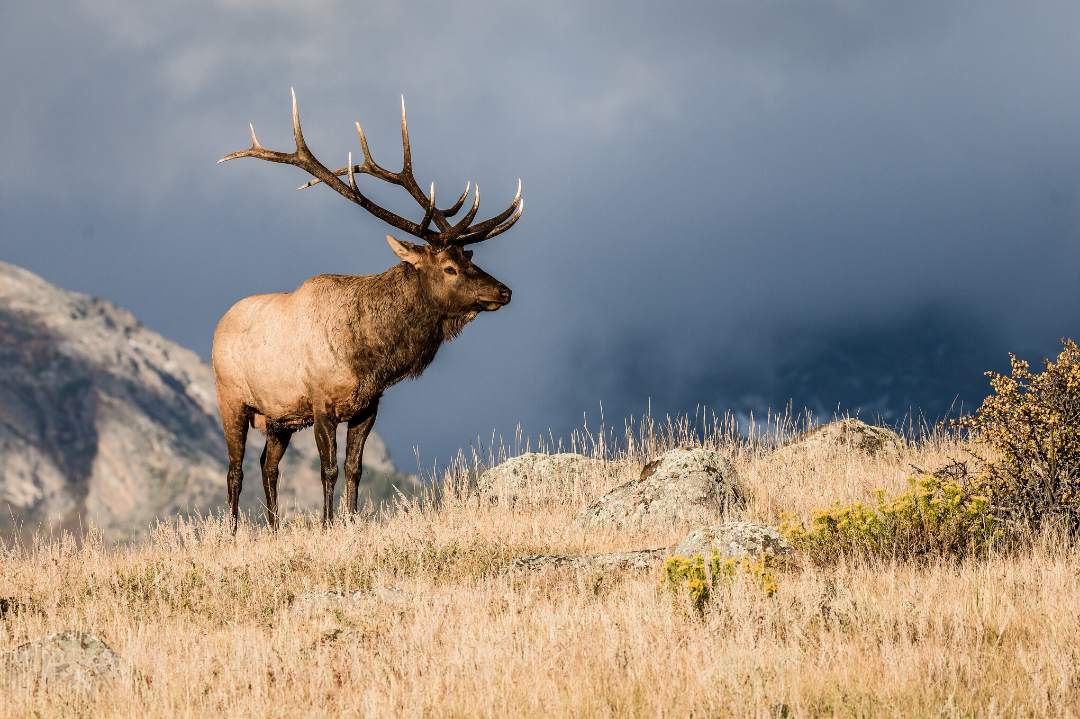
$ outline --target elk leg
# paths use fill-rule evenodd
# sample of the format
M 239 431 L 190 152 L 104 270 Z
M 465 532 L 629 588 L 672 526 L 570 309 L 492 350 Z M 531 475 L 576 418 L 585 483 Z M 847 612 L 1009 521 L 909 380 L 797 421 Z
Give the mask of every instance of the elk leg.
M 243 460 L 245 452 L 247 435 L 250 418 L 250 410 L 244 408 L 238 411 L 233 411 L 229 408 L 222 408 L 221 412 L 223 428 L 229 455 L 229 468 L 227 476 L 228 500 L 231 510 L 233 522 L 232 531 L 235 536 L 238 523 L 238 508 L 243 479 Z
M 357 512 L 358 487 L 362 474 L 362 462 L 363 450 L 368 436 L 375 422 L 380 398 L 376 396 L 366 408 L 349 420 L 348 427 L 345 464 L 346 491 L 345 498 L 345 511 L 352 513 Z
M 336 430 L 338 422 L 335 418 L 325 414 L 316 414 L 314 420 L 314 428 L 315 438 L 321 461 L 321 471 L 324 494 L 323 528 L 327 527 L 333 520 L 333 502 L 334 488 L 337 480 L 338 472 L 336 453 Z
M 270 528 L 276 530 L 278 523 L 277 489 L 279 474 L 278 465 L 290 442 L 292 431 L 268 431 L 266 443 L 260 459 L 262 471 L 263 484 L 266 496 L 268 521 Z

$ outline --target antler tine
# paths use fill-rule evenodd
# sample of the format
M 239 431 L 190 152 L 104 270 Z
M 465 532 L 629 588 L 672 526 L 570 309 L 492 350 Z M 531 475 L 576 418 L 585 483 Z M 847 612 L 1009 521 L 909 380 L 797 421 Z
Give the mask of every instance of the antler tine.
M 504 224 L 497 226 L 493 229 L 483 232 L 470 233 L 456 239 L 452 243 L 461 246 L 465 246 L 490 239 L 508 230 L 517 222 L 521 215 L 523 210 L 523 199 L 517 203 L 517 209 L 512 218 Z
M 434 183 L 431 183 L 430 196 L 428 207 L 420 226 L 421 233 L 427 233 L 429 225 L 435 211 L 434 190 Z
M 403 167 L 400 175 L 412 177 L 412 169 L 411 150 L 408 133 L 404 98 L 402 94 L 401 99 L 401 129 L 404 159 L 403 160 Z
M 516 222 L 516 218 L 503 229 L 497 233 L 491 234 L 492 231 L 505 221 L 517 210 L 517 215 L 520 216 L 521 208 L 521 181 L 519 177 L 518 190 L 513 201 L 507 210 L 492 218 L 469 228 L 465 233 L 453 240 L 454 244 L 462 244 L 462 240 L 468 240 L 463 244 L 470 244 L 487 239 L 503 232 Z
M 460 221 L 447 231 L 441 234 L 440 239 L 447 244 L 455 244 L 455 239 L 460 236 L 469 231 L 469 225 L 474 218 L 478 210 L 480 199 L 478 185 L 475 185 L 475 189 L 473 205 L 464 217 Z
M 297 102 L 294 88 L 291 88 L 292 101 L 294 138 L 298 154 L 303 151 L 310 156 L 310 152 L 307 152 L 307 147 L 302 134 L 300 122 L 298 114 Z
M 448 218 L 453 217 L 460 209 L 469 193 L 471 186 L 471 180 L 467 185 L 466 189 L 455 204 L 451 207 L 442 211 L 443 217 Z

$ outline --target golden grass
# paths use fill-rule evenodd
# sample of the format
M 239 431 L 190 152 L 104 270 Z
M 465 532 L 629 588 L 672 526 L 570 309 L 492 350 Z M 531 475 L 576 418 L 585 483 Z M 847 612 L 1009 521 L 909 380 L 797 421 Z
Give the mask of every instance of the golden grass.
M 620 468 L 585 476 L 562 498 L 548 498 L 537 506 L 488 506 L 451 496 L 323 530 L 298 520 L 274 534 L 248 523 L 233 538 L 219 518 L 160 524 L 139 544 L 108 548 L 93 540 L 63 539 L 5 551 L 0 561 L 0 593 L 20 607 L 0 619 L 0 651 L 63 629 L 90 630 L 119 652 L 131 666 L 126 678 L 93 695 L 19 691 L 0 697 L 0 717 L 52 716 L 137 717 L 543 716 L 848 717 L 895 716 L 1073 716 L 1080 699 L 1080 555 L 1067 543 L 1039 539 L 1029 550 L 951 562 L 849 561 L 822 568 L 805 563 L 777 576 L 778 592 L 771 598 L 739 578 L 700 617 L 683 600 L 659 589 L 660 567 L 651 573 L 505 575 L 497 568 L 526 554 L 614 551 L 669 545 L 693 528 L 672 527 L 639 534 L 612 532 L 586 536 L 564 529 L 587 501 L 632 475 L 644 459 L 674 444 L 702 444 L 685 426 L 639 435 Z M 869 457 L 846 451 L 805 454 L 770 451 L 769 442 L 742 442 L 728 427 L 702 440 L 730 456 L 753 497 L 745 519 L 773 523 L 786 510 L 808 517 L 814 507 L 871 498 L 874 488 L 904 491 L 911 464 L 930 469 L 964 453 L 956 440 L 939 434 L 908 446 L 901 456 Z M 296 597 L 325 588 L 362 596 L 314 608 Z M 370 592 L 380 586 L 395 586 L 410 595 L 405 603 L 384 602 Z M 611 442 L 593 439 L 589 451 L 605 457 Z

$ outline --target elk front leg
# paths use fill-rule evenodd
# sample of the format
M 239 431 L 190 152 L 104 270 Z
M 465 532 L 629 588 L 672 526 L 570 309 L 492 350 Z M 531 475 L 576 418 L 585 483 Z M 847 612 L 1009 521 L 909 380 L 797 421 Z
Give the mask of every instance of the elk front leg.
M 321 462 L 321 472 L 324 494 L 323 528 L 329 526 L 333 518 L 333 503 L 334 489 L 338 474 L 336 451 L 336 430 L 338 422 L 336 418 L 326 414 L 315 414 L 314 427 L 315 438 Z
M 366 408 L 349 420 L 348 427 L 345 466 L 346 488 L 344 511 L 352 513 L 357 512 L 358 487 L 362 474 L 362 457 L 366 440 L 375 422 L 380 397 L 376 397 Z
M 279 476 L 278 465 L 289 444 L 292 435 L 291 431 L 276 431 L 270 430 L 267 434 L 266 444 L 260 459 L 262 471 L 263 484 L 266 496 L 268 521 L 270 528 L 276 530 L 278 523 L 277 487 Z
M 250 411 L 245 409 L 237 410 L 227 407 L 221 407 L 222 424 L 228 450 L 229 460 L 229 467 L 227 478 L 228 502 L 230 506 L 233 521 L 232 532 L 235 536 L 238 524 L 238 507 L 243 479 L 243 461 L 245 452 L 247 435 L 250 418 Z

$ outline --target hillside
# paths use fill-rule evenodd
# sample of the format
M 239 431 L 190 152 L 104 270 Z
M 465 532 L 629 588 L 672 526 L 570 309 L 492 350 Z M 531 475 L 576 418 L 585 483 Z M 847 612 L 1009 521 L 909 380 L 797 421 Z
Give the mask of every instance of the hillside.
M 74 528 L 90 519 L 113 541 L 139 535 L 155 517 L 215 511 L 225 503 L 226 450 L 218 419 L 212 369 L 201 357 L 142 326 L 132 314 L 104 300 L 59 289 L 26 270 L 0 262 L 0 527 L 47 525 Z M 318 456 L 311 432 L 297 434 L 283 463 L 279 500 L 286 512 L 321 508 Z M 367 494 L 377 500 L 389 495 L 391 480 L 407 491 L 415 486 L 415 477 L 398 474 L 380 437 L 372 433 L 365 451 Z M 257 511 L 264 497 L 257 465 L 263 437 L 253 430 L 249 442 L 242 506 Z

